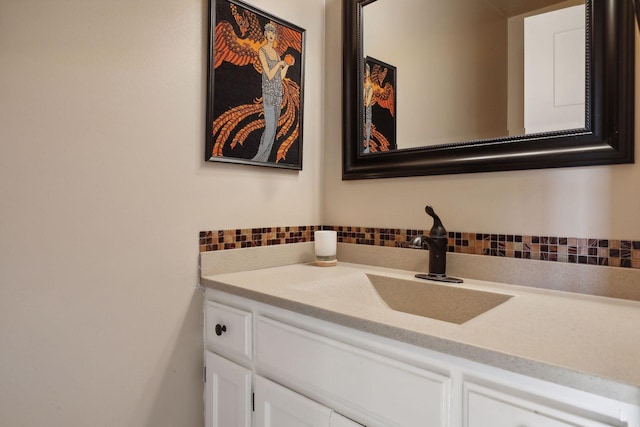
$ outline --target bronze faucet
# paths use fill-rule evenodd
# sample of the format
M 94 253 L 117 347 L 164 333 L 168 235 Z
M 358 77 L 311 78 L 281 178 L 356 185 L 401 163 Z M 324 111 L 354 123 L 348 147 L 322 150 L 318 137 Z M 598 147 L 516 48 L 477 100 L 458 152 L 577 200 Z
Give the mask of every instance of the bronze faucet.
M 432 280 L 451 283 L 463 283 L 462 279 L 446 276 L 446 255 L 448 244 L 448 238 L 447 233 L 440 219 L 431 206 L 425 206 L 426 213 L 433 218 L 434 222 L 429 235 L 420 235 L 411 240 L 408 247 L 412 248 L 423 249 L 426 243 L 429 251 L 429 265 L 428 274 L 416 274 L 417 278 Z

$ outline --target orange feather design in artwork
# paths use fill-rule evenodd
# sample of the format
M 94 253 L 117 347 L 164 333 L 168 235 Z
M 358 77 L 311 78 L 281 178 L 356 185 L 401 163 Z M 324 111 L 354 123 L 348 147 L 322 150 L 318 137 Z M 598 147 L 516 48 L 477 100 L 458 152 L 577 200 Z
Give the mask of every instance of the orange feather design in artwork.
M 384 82 L 388 72 L 388 69 L 377 64 L 374 64 L 371 72 L 371 80 L 373 88 L 373 93 L 372 104 L 377 104 L 390 111 L 391 116 L 395 116 L 395 107 L 394 102 L 395 98 L 393 85 L 389 82 Z

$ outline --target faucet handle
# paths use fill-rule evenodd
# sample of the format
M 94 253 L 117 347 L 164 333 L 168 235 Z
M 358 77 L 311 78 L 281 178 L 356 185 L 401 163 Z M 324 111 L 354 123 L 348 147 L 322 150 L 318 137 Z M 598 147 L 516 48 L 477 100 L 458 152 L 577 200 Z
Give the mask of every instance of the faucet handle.
M 447 233 L 439 217 L 431 206 L 427 205 L 425 208 L 426 213 L 433 218 L 434 222 L 432 227 L 430 231 L 430 237 L 447 237 Z

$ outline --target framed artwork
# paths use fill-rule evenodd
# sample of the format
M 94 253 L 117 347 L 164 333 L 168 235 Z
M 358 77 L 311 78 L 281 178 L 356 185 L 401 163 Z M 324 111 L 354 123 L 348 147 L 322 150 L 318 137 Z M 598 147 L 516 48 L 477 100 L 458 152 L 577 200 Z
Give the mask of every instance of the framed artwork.
M 210 0 L 210 26 L 206 140 L 205 160 L 302 170 L 304 58 L 305 30 L 238 0 Z
M 397 72 L 396 67 L 369 56 L 364 61 L 363 107 L 363 140 L 361 152 L 365 154 L 370 153 L 397 150 L 396 129 L 396 121 L 397 107 L 396 98 Z

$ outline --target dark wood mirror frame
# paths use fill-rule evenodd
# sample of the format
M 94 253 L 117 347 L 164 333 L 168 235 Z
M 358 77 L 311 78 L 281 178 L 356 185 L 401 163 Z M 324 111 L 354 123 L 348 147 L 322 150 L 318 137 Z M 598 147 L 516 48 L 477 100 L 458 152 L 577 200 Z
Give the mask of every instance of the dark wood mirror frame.
M 586 128 L 582 129 L 431 146 L 371 154 L 362 154 L 358 148 L 362 139 L 362 78 L 363 73 L 362 28 L 362 7 L 376 0 L 343 0 L 343 180 L 434 175 L 497 171 L 634 163 L 634 93 L 635 15 L 631 0 L 587 0 L 587 55 Z

